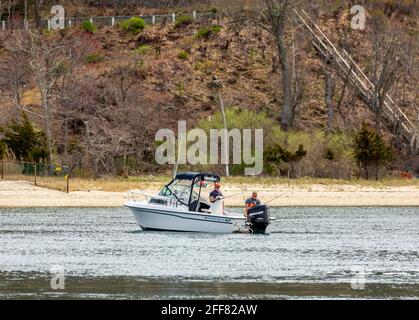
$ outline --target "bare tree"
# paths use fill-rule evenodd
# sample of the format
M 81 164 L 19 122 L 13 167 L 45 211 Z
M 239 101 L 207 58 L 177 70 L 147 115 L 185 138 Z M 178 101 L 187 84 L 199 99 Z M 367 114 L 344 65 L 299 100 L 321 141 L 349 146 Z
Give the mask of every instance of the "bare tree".
M 287 36 L 291 28 L 291 22 L 293 15 L 293 10 L 300 5 L 301 0 L 264 0 L 262 1 L 256 1 L 254 5 L 242 7 L 240 3 L 244 1 L 237 1 L 240 10 L 232 13 L 235 23 L 245 23 L 249 22 L 253 25 L 258 26 L 272 35 L 274 40 L 281 72 L 281 84 L 283 96 L 283 103 L 280 118 L 282 129 L 287 130 L 293 128 L 296 108 L 300 101 L 302 94 L 302 87 L 297 83 L 302 77 L 297 77 L 293 65 L 295 53 L 289 51 L 296 38 L 293 35 L 290 42 Z
M 52 115 L 52 103 L 54 88 L 57 80 L 60 76 L 59 70 L 59 64 L 63 55 L 63 51 L 60 42 L 55 39 L 49 41 L 45 40 L 38 30 L 28 30 L 22 31 L 16 31 L 11 34 L 5 45 L 6 49 L 6 58 L 5 63 L 10 63 L 11 68 L 6 72 L 11 76 L 7 82 L 14 95 L 14 103 L 17 108 L 21 110 L 32 114 L 42 119 L 46 136 L 48 152 L 49 152 L 48 161 L 51 165 L 53 156 Z M 36 108 L 31 108 L 22 105 L 21 101 L 23 96 L 24 83 L 33 82 L 41 97 L 41 112 Z M 7 67 L 2 62 L 3 68 Z
M 292 128 L 294 120 L 296 106 L 297 106 L 299 97 L 297 92 L 293 90 L 292 81 L 292 74 L 287 43 L 285 36 L 287 30 L 287 26 L 289 22 L 289 17 L 293 9 L 298 2 L 294 0 L 287 0 L 283 1 L 279 0 L 265 0 L 266 7 L 262 12 L 261 21 L 266 29 L 273 35 L 276 43 L 281 70 L 282 87 L 283 95 L 283 105 L 281 115 L 281 124 L 284 130 Z
M 16 1 L 12 0 L 0 0 L 0 17 L 5 13 L 3 12 L 7 12 L 8 16 L 8 20 L 10 23 L 10 19 L 12 14 L 12 10 L 14 6 Z
M 58 126 L 61 130 L 57 136 L 57 139 L 61 145 L 61 151 L 64 156 L 64 161 L 79 161 L 80 156 L 74 157 L 69 154 L 75 147 L 69 144 L 69 140 L 73 132 L 70 127 L 79 134 L 77 127 L 81 123 L 87 119 L 80 117 L 80 111 L 77 106 L 82 105 L 83 100 L 90 101 L 86 99 L 96 92 L 96 83 L 95 79 L 89 79 L 89 83 L 93 87 L 87 86 L 86 79 L 79 76 L 78 69 L 84 65 L 84 60 L 87 55 L 101 50 L 101 45 L 88 34 L 77 34 L 75 35 L 70 35 L 62 40 L 62 44 L 65 49 L 65 55 L 60 62 L 61 67 L 56 74 L 60 76 L 54 88 L 55 116 L 55 121 L 62 125 Z M 91 89 L 91 94 L 80 91 L 80 86 Z
M 375 114 L 376 131 L 379 135 L 381 131 L 382 116 L 386 97 L 393 87 L 399 80 L 402 75 L 401 69 L 406 61 L 408 41 L 403 33 L 394 26 L 390 26 L 389 22 L 380 17 L 375 17 L 372 22 L 372 27 L 371 40 L 373 48 L 372 67 L 372 82 L 374 86 L 372 101 Z
M 47 145 L 49 154 L 48 161 L 50 165 L 53 161 L 53 149 L 52 145 L 53 141 L 52 132 L 52 106 L 51 101 L 53 97 L 53 92 L 54 86 L 58 78 L 57 76 L 56 69 L 62 54 L 62 47 L 60 43 L 50 42 L 52 41 L 47 42 L 38 31 L 33 31 L 28 28 L 27 32 L 29 40 L 29 45 L 28 49 L 29 57 L 29 65 L 31 66 L 36 85 L 41 95 L 41 102 L 43 113 L 44 130 L 47 138 Z
M 14 34 L 7 34 L 3 40 L 2 38 L 2 44 L 5 50 L 3 57 L 0 60 L 0 85 L 10 91 L 12 95 L 13 105 L 20 113 L 22 111 L 41 117 L 38 113 L 26 108 L 22 103 L 25 86 L 30 80 L 30 69 L 27 64 L 27 57 L 25 53 L 15 47 L 15 42 L 16 38 Z
M 43 2 L 43 0 L 34 0 L 33 3 L 35 19 L 36 23 L 36 27 L 39 28 L 41 27 L 41 9 Z
M 331 65 L 332 61 L 327 61 L 322 64 L 322 66 L 325 79 L 325 103 L 327 111 L 327 128 L 328 132 L 334 132 L 334 101 L 333 101 L 336 89 L 336 81 L 334 72 Z

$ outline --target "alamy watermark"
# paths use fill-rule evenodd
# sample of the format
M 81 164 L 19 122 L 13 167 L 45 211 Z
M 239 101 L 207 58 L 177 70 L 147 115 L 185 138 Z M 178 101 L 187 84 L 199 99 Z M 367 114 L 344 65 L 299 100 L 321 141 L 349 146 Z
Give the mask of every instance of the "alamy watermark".
M 60 265 L 55 265 L 51 267 L 50 271 L 52 275 L 50 282 L 51 288 L 54 290 L 64 290 L 65 288 L 65 271 L 64 266 Z
M 366 276 L 365 268 L 361 266 L 356 266 L 351 269 L 352 276 L 351 281 L 351 288 L 354 290 L 365 290 Z
M 162 142 L 156 150 L 155 157 L 156 162 L 162 165 L 179 163 L 178 164 L 202 165 L 229 164 L 244 164 L 249 166 L 244 169 L 244 175 L 258 175 L 262 173 L 263 167 L 263 129 L 233 129 L 229 130 L 223 129 L 211 129 L 208 134 L 204 130 L 195 128 L 187 132 L 186 127 L 186 121 L 178 121 L 178 140 L 176 143 L 176 135 L 171 129 L 161 129 L 155 134 L 155 142 Z M 232 161 L 230 161 L 230 152 L 232 149 Z M 193 144 L 188 146 L 188 142 Z
M 51 29 L 56 30 L 64 29 L 65 27 L 65 8 L 61 5 L 54 5 L 51 9 L 51 14 L 55 14 L 56 15 L 52 18 L 51 19 Z
M 365 30 L 366 24 L 366 17 L 365 8 L 360 5 L 356 5 L 351 8 L 350 12 L 353 16 L 351 20 L 351 28 L 354 30 Z

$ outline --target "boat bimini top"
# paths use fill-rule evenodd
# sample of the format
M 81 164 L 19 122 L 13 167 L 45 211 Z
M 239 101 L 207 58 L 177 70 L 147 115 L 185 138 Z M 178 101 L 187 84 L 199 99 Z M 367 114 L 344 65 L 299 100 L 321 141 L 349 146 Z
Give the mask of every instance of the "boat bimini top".
M 172 182 L 176 179 L 179 180 L 194 180 L 198 178 L 201 181 L 214 181 L 212 182 L 220 181 L 220 176 L 218 175 L 213 174 L 209 173 L 185 172 L 187 173 L 180 173 L 176 175 L 175 179 L 173 179 Z

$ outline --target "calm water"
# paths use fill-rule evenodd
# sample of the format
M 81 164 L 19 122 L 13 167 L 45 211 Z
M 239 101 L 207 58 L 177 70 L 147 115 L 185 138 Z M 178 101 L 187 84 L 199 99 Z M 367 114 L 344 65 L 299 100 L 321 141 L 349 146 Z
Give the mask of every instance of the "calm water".
M 272 211 L 278 220 L 273 223 L 270 235 L 250 235 L 246 234 L 216 235 L 189 233 L 147 232 L 139 230 L 129 210 L 123 208 L 73 209 L 54 208 L 50 209 L 0 209 L 0 298 L 157 298 L 320 298 L 324 297 L 343 298 L 419 298 L 419 208 L 280 208 Z M 50 284 L 52 266 L 65 268 L 65 290 L 52 290 Z M 351 280 L 365 278 L 365 290 L 351 289 Z M 356 270 L 364 270 L 364 276 L 357 274 Z

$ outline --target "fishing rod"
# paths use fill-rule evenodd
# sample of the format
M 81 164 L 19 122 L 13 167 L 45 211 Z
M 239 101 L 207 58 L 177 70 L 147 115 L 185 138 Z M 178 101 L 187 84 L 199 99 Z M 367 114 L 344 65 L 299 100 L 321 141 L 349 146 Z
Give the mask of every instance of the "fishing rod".
M 241 183 L 240 187 L 242 195 L 243 201 L 244 203 L 246 201 L 244 193 L 244 189 L 242 184 Z M 247 189 L 246 190 L 247 192 Z
M 224 199 L 228 198 L 242 194 L 242 192 L 228 196 L 221 198 Z
M 272 199 L 265 203 L 265 205 L 279 198 L 288 192 L 284 192 L 282 193 L 276 197 Z M 278 211 L 280 208 L 281 207 L 277 207 L 275 210 L 274 214 L 276 215 Z M 271 219 L 275 219 L 277 218 L 273 218 Z
M 214 202 L 221 200 L 222 200 L 232 197 L 242 194 L 240 193 L 236 193 L 238 194 L 234 194 L 229 196 L 223 197 L 225 196 L 216 199 Z
M 288 192 L 285 192 L 281 193 L 281 194 L 266 202 L 265 201 L 265 205 L 279 198 Z

